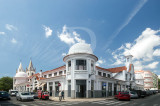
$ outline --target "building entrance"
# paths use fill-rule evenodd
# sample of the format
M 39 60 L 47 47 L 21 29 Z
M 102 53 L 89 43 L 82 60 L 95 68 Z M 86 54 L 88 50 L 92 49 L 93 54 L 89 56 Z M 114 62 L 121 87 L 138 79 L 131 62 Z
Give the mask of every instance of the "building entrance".
M 76 80 L 76 97 L 78 98 L 82 98 L 86 97 L 86 80 Z

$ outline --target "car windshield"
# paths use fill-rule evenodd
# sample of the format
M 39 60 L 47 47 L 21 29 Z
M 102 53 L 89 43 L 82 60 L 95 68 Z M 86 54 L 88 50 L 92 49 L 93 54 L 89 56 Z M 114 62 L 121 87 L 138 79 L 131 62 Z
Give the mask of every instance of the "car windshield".
M 44 95 L 47 95 L 48 93 L 49 92 L 44 92 Z
M 21 93 L 21 95 L 30 95 L 30 93 Z
M 132 91 L 129 93 L 133 94 L 137 94 L 135 92 Z
M 121 94 L 129 94 L 129 92 L 121 92 Z
M 35 92 L 31 92 L 32 95 L 37 93 L 35 93 Z
M 0 94 L 1 94 L 4 95 L 2 94 L 7 94 L 7 92 L 0 92 Z
M 11 91 L 11 93 L 18 93 L 18 91 Z

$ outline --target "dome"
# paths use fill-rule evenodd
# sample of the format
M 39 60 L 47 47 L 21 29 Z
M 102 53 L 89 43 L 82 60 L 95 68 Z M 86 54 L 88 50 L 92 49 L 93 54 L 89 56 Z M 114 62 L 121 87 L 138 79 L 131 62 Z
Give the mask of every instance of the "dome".
M 82 43 L 76 43 L 78 44 L 74 44 L 69 50 L 68 54 L 82 53 L 94 54 L 93 53 L 93 52 L 90 46 L 90 44 Z
M 27 74 L 24 72 L 20 72 L 16 73 L 15 77 L 27 77 Z
M 143 79 L 143 76 L 140 74 L 135 74 L 135 79 Z

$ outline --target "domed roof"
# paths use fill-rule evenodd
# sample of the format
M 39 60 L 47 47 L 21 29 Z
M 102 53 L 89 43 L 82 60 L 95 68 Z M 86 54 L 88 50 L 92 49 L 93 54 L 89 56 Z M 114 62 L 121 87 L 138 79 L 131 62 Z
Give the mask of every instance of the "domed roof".
M 82 53 L 94 54 L 93 53 L 93 52 L 90 46 L 90 44 L 82 43 L 77 43 L 73 45 L 69 50 L 68 54 Z
M 16 73 L 15 77 L 27 77 L 27 74 L 24 72 L 20 72 Z
M 144 79 L 142 75 L 137 73 L 136 75 L 135 73 L 135 79 Z

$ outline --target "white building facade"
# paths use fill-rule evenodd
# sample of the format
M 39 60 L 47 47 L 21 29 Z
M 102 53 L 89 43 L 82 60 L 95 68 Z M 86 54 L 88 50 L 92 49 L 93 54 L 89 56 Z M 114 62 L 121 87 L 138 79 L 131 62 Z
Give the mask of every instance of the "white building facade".
M 131 89 L 136 89 L 135 76 L 134 71 L 134 67 L 132 63 L 132 55 L 129 55 L 131 54 L 125 56 L 126 60 L 125 66 L 107 69 L 97 66 L 96 65 L 96 61 L 97 63 L 98 59 L 93 53 L 92 49 L 91 49 L 89 44 L 81 43 L 77 43 L 70 48 L 68 54 L 62 59 L 65 63 L 65 65 L 52 70 L 47 70 L 49 71 L 42 72 L 35 74 L 35 70 L 32 65 L 30 65 L 32 62 L 30 62 L 29 66 L 25 73 L 24 71 L 23 72 L 24 76 L 20 76 L 19 73 L 20 71 L 17 72 L 15 78 L 14 76 L 13 88 L 22 91 L 35 91 L 39 89 L 41 90 L 45 90 L 50 92 L 50 96 L 57 97 L 60 90 L 64 90 L 65 94 L 65 97 L 76 98 L 89 98 L 104 97 L 111 96 L 115 94 L 119 91 L 125 91 Z M 21 66 L 19 70 L 23 70 Z M 22 82 L 19 80 L 23 79 L 24 81 Z

